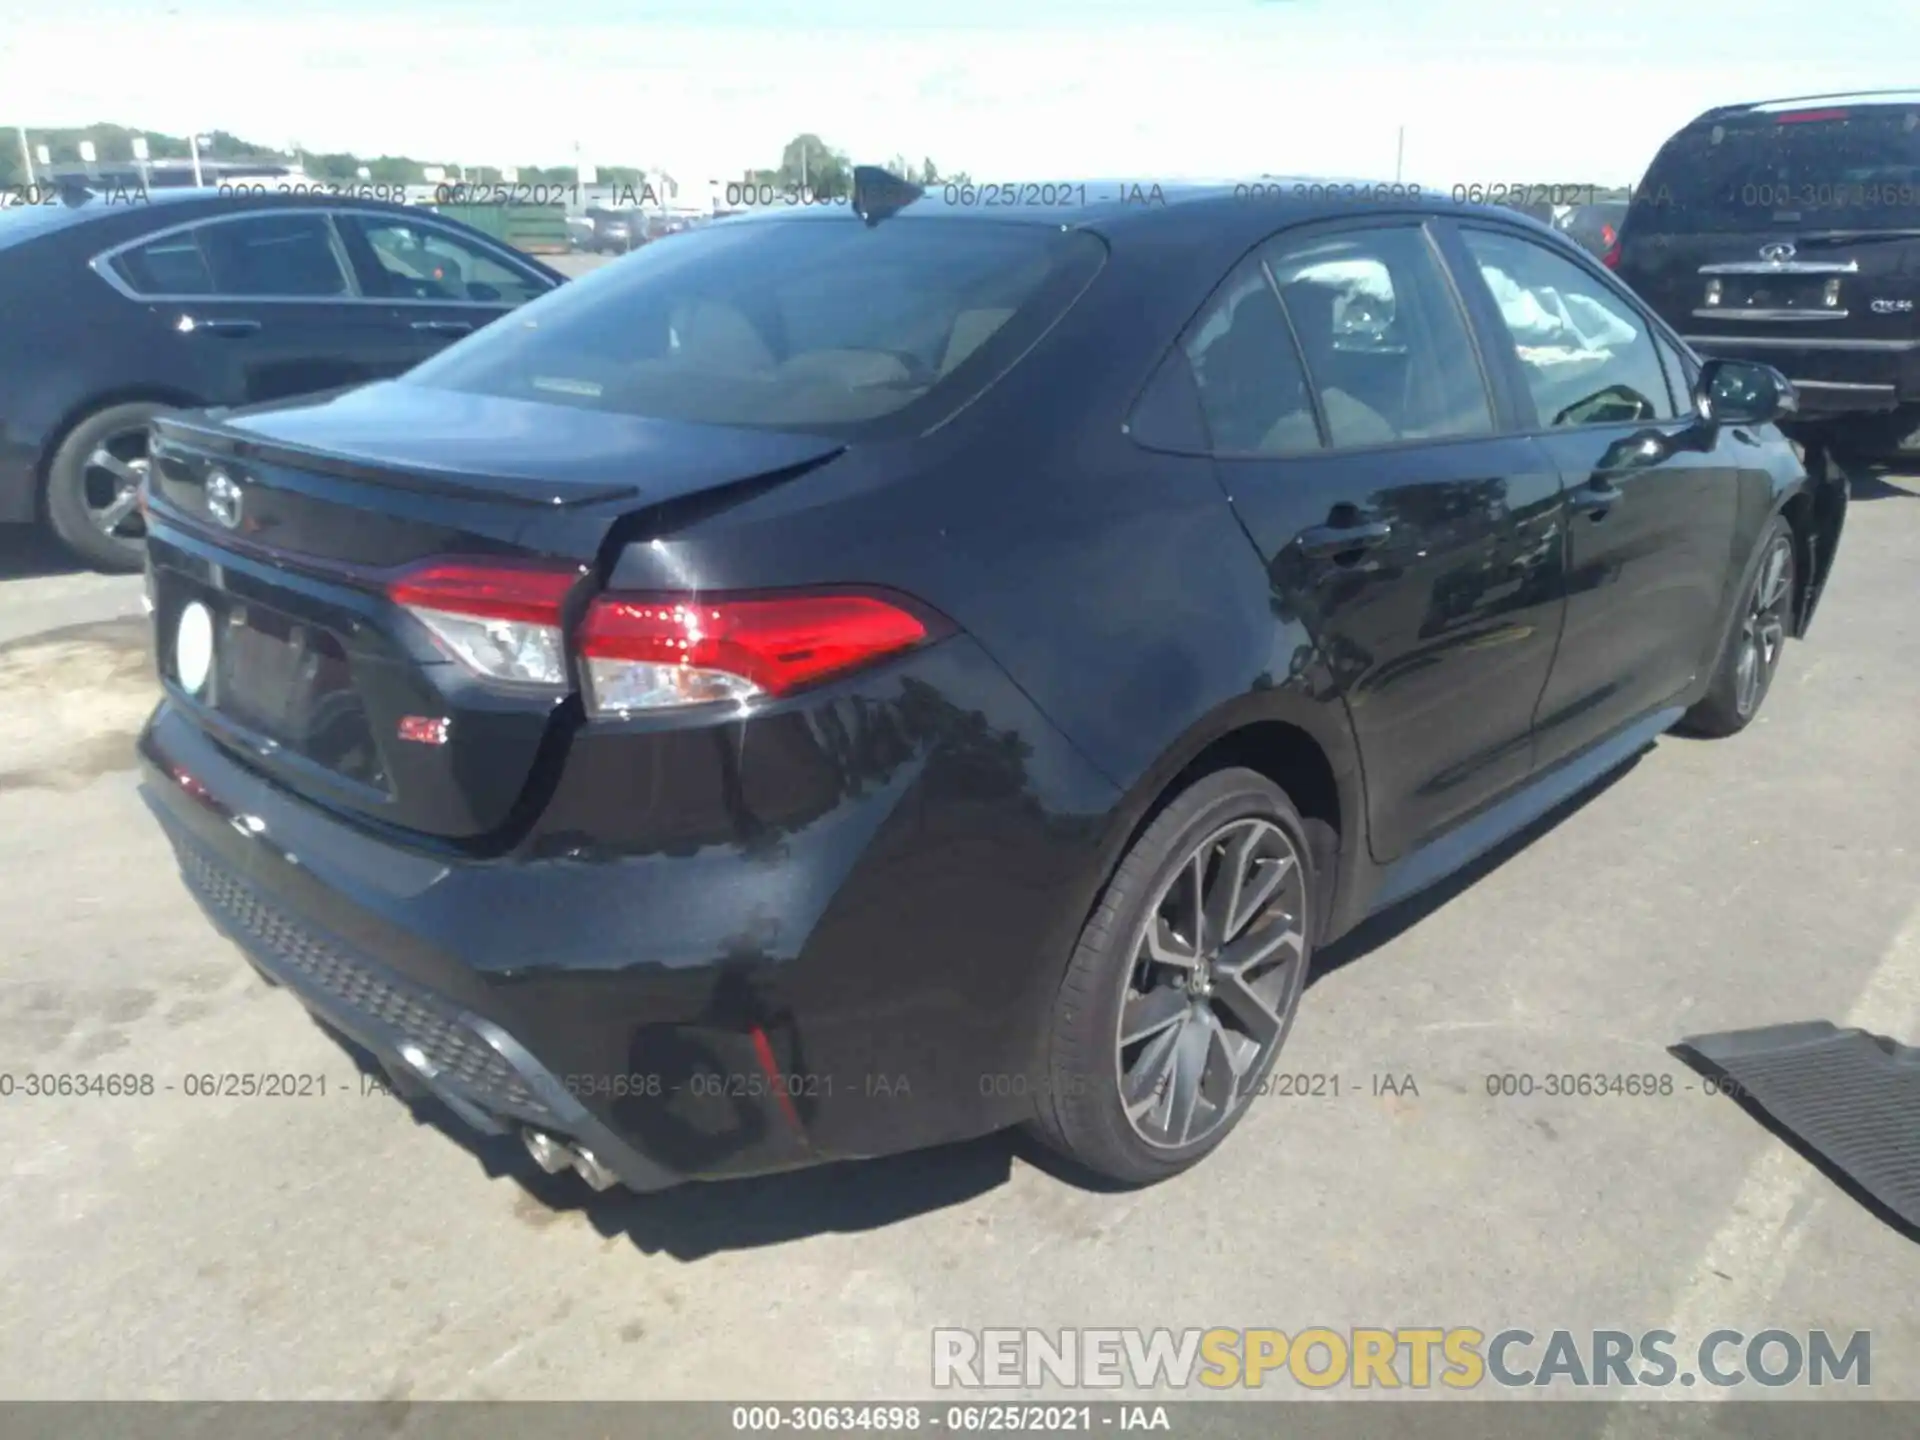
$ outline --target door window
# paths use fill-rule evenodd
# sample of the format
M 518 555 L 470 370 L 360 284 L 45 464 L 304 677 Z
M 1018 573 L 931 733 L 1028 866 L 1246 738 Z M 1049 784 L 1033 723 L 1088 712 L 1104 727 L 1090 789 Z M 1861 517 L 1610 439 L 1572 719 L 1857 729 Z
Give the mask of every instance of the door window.
M 189 230 L 161 236 L 115 257 L 111 264 L 123 281 L 142 296 L 205 296 L 214 292 L 213 277 L 194 231 Z
M 235 297 L 320 298 L 348 295 L 352 290 L 334 243 L 331 226 L 323 214 L 277 214 L 209 223 L 198 230 L 200 245 L 210 265 L 216 294 Z
M 1261 264 L 1250 259 L 1233 272 L 1191 327 L 1184 345 L 1215 452 L 1278 455 L 1298 454 L 1320 449 L 1322 443 L 1301 363 L 1284 313 Z
M 390 218 L 362 215 L 355 218 L 379 268 L 379 277 L 389 297 L 427 301 L 484 303 L 517 306 L 548 290 L 546 282 L 513 266 L 465 237 L 400 216 Z
M 1660 352 L 1677 414 L 1683 415 L 1695 409 L 1692 393 L 1695 378 L 1693 368 L 1678 348 L 1658 333 L 1654 332 L 1655 342 Z
M 1518 236 L 1470 227 L 1463 229 L 1464 241 L 1502 316 L 1506 335 L 1543 428 L 1638 422 L 1674 418 L 1679 411 L 1669 390 L 1650 324 L 1628 301 L 1583 267 L 1533 241 Z
M 1491 434 L 1494 417 L 1469 328 L 1424 231 L 1417 226 L 1374 227 L 1304 240 L 1282 238 L 1268 247 L 1267 261 L 1322 406 L 1332 446 L 1354 447 Z

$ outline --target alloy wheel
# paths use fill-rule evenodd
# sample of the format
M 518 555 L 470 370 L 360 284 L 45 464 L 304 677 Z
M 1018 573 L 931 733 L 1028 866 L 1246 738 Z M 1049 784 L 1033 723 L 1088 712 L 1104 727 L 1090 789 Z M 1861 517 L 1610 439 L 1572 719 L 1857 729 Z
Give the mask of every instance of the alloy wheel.
M 139 541 L 145 534 L 144 520 L 138 510 L 139 492 L 149 466 L 147 428 L 143 426 L 118 431 L 103 438 L 87 456 L 82 465 L 81 497 L 91 524 L 109 539 L 122 543 Z
M 1161 1149 L 1182 1149 L 1209 1138 L 1234 1116 L 1284 1038 L 1300 995 L 1306 963 L 1306 882 L 1299 854 L 1285 830 L 1269 820 L 1250 817 L 1223 825 L 1191 852 L 1151 903 L 1134 943 L 1116 1028 L 1116 1075 L 1128 1123 L 1145 1143 Z
M 1793 556 L 1790 538 L 1783 534 L 1776 538 L 1762 562 L 1743 621 L 1735 677 L 1735 703 L 1742 718 L 1753 715 L 1770 684 L 1784 646 L 1788 608 L 1792 597 Z

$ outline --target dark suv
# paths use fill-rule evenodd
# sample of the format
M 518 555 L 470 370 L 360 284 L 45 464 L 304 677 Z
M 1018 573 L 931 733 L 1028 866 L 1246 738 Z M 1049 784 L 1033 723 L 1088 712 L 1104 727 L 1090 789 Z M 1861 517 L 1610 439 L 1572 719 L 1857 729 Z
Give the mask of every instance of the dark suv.
M 1837 448 L 1867 455 L 1887 454 L 1920 429 L 1920 116 L 1920 90 L 1795 99 L 1724 106 L 1701 115 L 1666 143 L 1648 171 L 1625 223 L 1617 271 L 1703 354 L 1760 360 L 1783 369 L 1799 390 L 1803 421 L 1829 422 Z

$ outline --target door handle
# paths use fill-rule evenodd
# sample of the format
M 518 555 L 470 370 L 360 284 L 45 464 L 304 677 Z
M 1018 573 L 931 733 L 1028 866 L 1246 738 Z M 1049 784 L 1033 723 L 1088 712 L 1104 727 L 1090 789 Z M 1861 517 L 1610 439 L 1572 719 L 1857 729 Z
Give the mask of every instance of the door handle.
M 187 315 L 181 315 L 177 328 L 183 333 L 204 332 L 230 338 L 239 338 L 253 334 L 261 328 L 261 322 L 251 319 L 224 317 L 202 319 Z
M 1310 558 L 1328 558 L 1376 548 L 1390 538 L 1393 528 L 1389 521 L 1374 520 L 1345 525 L 1326 524 L 1301 531 L 1296 542 L 1303 553 Z
M 1624 498 L 1624 491 L 1603 481 L 1590 481 L 1571 493 L 1569 497 L 1569 505 L 1576 512 L 1589 514 L 1596 521 L 1604 518 L 1606 513 Z
M 473 328 L 471 322 L 439 320 L 424 320 L 411 323 L 413 330 L 452 335 L 469 333 Z

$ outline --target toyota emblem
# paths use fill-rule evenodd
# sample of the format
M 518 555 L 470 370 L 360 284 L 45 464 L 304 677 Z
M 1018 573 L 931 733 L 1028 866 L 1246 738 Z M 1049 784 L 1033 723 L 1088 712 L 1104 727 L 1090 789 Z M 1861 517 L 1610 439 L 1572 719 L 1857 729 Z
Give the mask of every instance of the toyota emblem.
M 207 508 L 212 518 L 225 528 L 234 529 L 240 525 L 243 500 L 243 493 L 238 483 L 224 471 L 214 470 L 208 475 L 204 490 Z
M 1776 242 L 1762 246 L 1759 252 L 1761 259 L 1772 264 L 1782 264 L 1792 258 L 1796 253 L 1796 247 L 1790 242 Z

